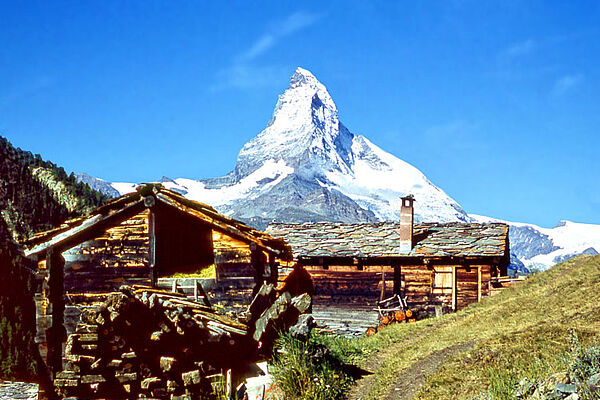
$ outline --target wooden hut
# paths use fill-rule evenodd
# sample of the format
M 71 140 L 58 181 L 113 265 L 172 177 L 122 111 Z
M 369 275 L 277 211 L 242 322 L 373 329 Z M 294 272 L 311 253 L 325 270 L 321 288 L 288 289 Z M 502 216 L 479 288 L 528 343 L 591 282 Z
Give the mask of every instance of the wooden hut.
M 460 309 L 490 294 L 492 277 L 506 275 L 509 258 L 508 225 L 499 223 L 484 224 L 466 223 L 413 223 L 413 198 L 408 196 L 403 199 L 400 222 L 385 222 L 365 224 L 332 223 L 272 224 L 265 230 L 275 237 L 285 239 L 292 248 L 295 262 L 305 267 L 311 274 L 315 287 L 313 309 L 318 318 L 325 322 L 340 319 L 356 322 L 362 318 L 367 327 L 377 301 L 398 294 L 406 296 L 408 307 L 432 314 L 436 309 L 449 311 Z
M 189 200 L 177 193 L 166 189 L 159 184 L 144 184 L 132 193 L 113 200 L 85 217 L 68 221 L 58 228 L 37 234 L 25 242 L 26 255 L 38 261 L 38 274 L 41 284 L 38 300 L 38 343 L 47 344 L 49 365 L 60 369 L 61 345 L 67 337 L 64 322 L 65 300 L 73 295 L 112 291 L 116 290 L 122 285 L 142 284 L 154 286 L 160 278 L 179 273 L 195 273 L 214 265 L 219 279 L 234 276 L 250 278 L 253 288 L 258 288 L 264 282 L 277 282 L 276 259 L 290 259 L 290 248 L 280 239 L 275 239 L 238 221 L 220 214 L 208 205 Z

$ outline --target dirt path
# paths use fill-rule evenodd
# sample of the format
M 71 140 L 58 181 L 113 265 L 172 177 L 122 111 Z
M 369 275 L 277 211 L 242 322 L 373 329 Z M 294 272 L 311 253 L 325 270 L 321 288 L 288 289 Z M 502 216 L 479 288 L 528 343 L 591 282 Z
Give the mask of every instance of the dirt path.
M 427 357 L 414 363 L 408 368 L 402 371 L 399 378 L 391 387 L 390 391 L 385 395 L 384 399 L 389 400 L 411 400 L 421 387 L 428 376 L 432 375 L 435 371 L 439 369 L 445 360 L 455 354 L 472 348 L 473 343 L 467 343 L 449 347 L 433 353 Z M 356 385 L 347 397 L 350 400 L 360 400 L 365 398 L 374 384 L 374 374 L 364 376 Z M 384 357 L 378 357 L 370 363 L 368 369 L 374 373 L 384 362 Z

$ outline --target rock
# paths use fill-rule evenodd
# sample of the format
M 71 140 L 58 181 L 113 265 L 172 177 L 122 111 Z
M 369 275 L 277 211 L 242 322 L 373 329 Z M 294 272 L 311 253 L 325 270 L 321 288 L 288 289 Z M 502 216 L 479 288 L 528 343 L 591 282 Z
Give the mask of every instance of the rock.
M 587 384 L 590 385 L 600 386 L 600 372 L 589 377 L 587 381 Z
M 314 318 L 311 314 L 303 314 L 298 318 L 298 322 L 289 329 L 291 336 L 299 340 L 303 340 L 304 341 L 308 339 L 312 330 L 316 325 Z
M 121 358 L 125 360 L 126 359 L 134 359 L 138 356 L 136 356 L 135 352 L 126 352 L 128 353 L 123 353 L 121 356 Z
M 75 379 L 55 379 L 54 382 L 55 385 L 58 386 L 72 387 L 76 387 L 79 385 L 79 381 Z
M 579 400 L 580 398 L 580 397 L 577 393 L 573 393 L 571 394 L 563 400 Z
M 122 360 L 118 359 L 112 359 L 107 365 L 107 367 L 112 368 L 117 368 L 121 366 L 123 362 Z
M 198 384 L 201 382 L 201 374 L 199 370 L 195 370 L 187 372 L 186 372 L 182 374 L 182 379 L 185 386 L 190 386 Z
M 76 373 L 72 371 L 68 371 L 64 370 L 57 373 L 56 378 L 61 379 L 78 379 L 79 377 L 80 376 Z
M 577 391 L 578 386 L 574 384 L 557 383 L 555 386 L 555 390 L 560 392 L 563 393 L 576 393 Z
M 527 378 L 523 378 L 517 385 L 517 386 L 513 393 L 513 398 L 518 399 L 526 399 L 530 395 L 536 390 L 536 382 Z

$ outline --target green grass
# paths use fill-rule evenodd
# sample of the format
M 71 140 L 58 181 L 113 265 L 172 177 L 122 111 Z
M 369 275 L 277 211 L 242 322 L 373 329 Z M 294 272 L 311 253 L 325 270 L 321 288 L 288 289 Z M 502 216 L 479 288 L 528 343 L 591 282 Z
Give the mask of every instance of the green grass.
M 306 342 L 292 338 L 289 334 L 285 334 L 278 340 L 274 357 L 272 361 L 272 371 L 277 388 L 281 391 L 287 400 L 330 400 L 341 399 L 352 383 L 353 378 L 345 367 L 345 363 L 351 360 L 354 347 L 345 339 L 338 339 L 323 335 L 313 333 Z
M 600 338 L 600 256 L 590 257 L 583 256 L 566 262 L 533 276 L 518 286 L 506 290 L 496 296 L 488 298 L 457 313 L 420 321 L 414 324 L 400 324 L 392 325 L 373 337 L 359 339 L 351 345 L 355 352 L 367 354 L 358 363 L 367 370 L 377 364 L 374 376 L 368 386 L 366 399 L 380 399 L 400 377 L 403 370 L 445 348 L 461 344 L 471 344 L 471 348 L 448 359 L 439 370 L 429 377 L 415 398 L 424 400 L 443 399 L 469 399 L 485 394 L 494 399 L 508 399 L 516 383 L 523 377 L 544 378 L 555 372 L 568 370 L 568 364 L 570 328 L 576 331 L 584 346 Z

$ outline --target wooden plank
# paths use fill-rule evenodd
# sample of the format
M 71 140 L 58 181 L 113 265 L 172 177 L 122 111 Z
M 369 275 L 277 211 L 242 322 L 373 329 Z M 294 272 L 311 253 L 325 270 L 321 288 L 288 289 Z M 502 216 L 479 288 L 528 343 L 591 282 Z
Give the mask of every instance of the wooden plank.
M 456 267 L 453 267 L 452 270 L 452 310 L 456 310 L 457 291 L 456 278 Z
M 27 257 L 42 257 L 48 248 L 53 247 L 63 249 L 75 246 L 91 238 L 86 237 L 108 225 L 118 223 L 123 220 L 127 219 L 130 215 L 134 215 L 143 209 L 143 201 L 140 200 L 120 210 L 108 215 L 96 215 L 86 220 L 80 225 L 64 232 L 58 235 L 46 242 L 40 244 L 29 250 L 24 251 Z
M 52 378 L 62 369 L 62 343 L 66 341 L 66 331 L 64 325 L 64 312 L 65 308 L 64 287 L 64 258 L 52 247 L 48 247 L 46 254 L 47 267 L 49 272 L 48 287 L 48 300 L 52 308 L 51 314 L 52 320 L 52 324 L 46 333 L 46 338 L 48 346 L 47 362 Z
M 149 220 L 149 229 L 148 233 L 149 245 L 149 278 L 152 287 L 156 287 L 157 277 L 156 269 L 157 267 L 156 262 L 157 258 L 156 253 L 156 216 L 154 211 L 150 211 Z
M 481 287 L 481 266 L 479 266 L 477 267 L 478 273 L 477 292 L 477 300 L 480 301 L 481 299 L 482 294 Z

